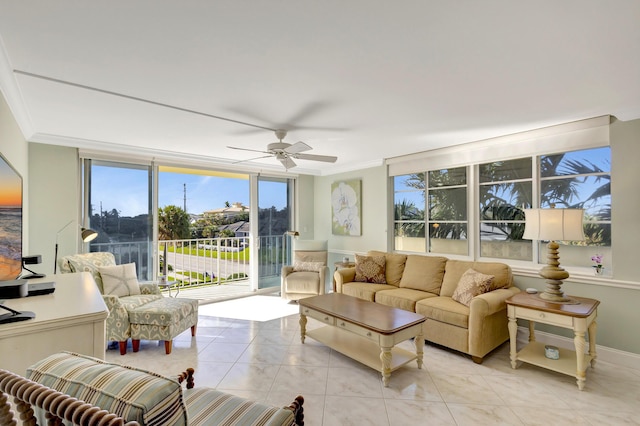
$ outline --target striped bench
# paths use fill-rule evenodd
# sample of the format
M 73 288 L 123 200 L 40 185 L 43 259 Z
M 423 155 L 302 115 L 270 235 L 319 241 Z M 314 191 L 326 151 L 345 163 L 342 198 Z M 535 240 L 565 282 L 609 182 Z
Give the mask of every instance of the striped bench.
M 213 425 L 230 426 L 304 426 L 303 404 L 304 400 L 300 395 L 287 407 L 276 407 L 260 403 L 209 388 L 193 388 L 193 368 L 174 379 L 136 368 L 109 363 L 92 357 L 69 352 L 61 352 L 47 357 L 28 368 L 27 377 L 33 381 L 122 418 L 126 421 L 151 426 L 209 426 Z M 38 424 L 47 424 L 43 412 L 37 412 Z M 187 383 L 187 389 L 182 389 L 181 383 L 185 378 Z

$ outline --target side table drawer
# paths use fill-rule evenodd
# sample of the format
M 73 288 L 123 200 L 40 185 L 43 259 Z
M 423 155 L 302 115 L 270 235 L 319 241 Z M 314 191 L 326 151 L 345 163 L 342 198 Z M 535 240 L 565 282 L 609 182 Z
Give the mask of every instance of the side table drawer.
M 335 325 L 335 318 L 332 316 L 314 310 L 309 308 L 303 307 L 301 313 L 305 315 L 315 319 L 329 325 Z
M 536 322 L 552 325 L 571 328 L 573 324 L 573 319 L 569 316 L 551 313 L 542 311 L 519 307 L 516 307 L 516 317 L 529 320 Z
M 341 329 L 343 329 L 355 334 L 366 338 L 372 341 L 377 342 L 379 341 L 379 337 L 377 333 L 373 332 L 362 327 L 345 321 L 337 318 L 336 322 L 336 326 Z

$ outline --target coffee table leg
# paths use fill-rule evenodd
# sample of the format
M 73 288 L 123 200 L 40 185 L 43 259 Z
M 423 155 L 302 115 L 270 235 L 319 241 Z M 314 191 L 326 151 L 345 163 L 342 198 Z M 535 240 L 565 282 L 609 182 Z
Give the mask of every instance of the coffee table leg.
M 382 380 L 385 387 L 388 387 L 389 382 L 391 373 L 392 347 L 381 347 L 381 351 L 380 358 L 382 362 Z
M 300 329 L 301 335 L 301 343 L 303 343 L 304 345 L 306 329 L 307 319 L 306 315 L 300 314 L 300 317 L 299 322 L 301 330 Z
M 415 337 L 414 342 L 416 350 L 418 368 L 421 369 L 423 364 L 424 342 L 423 333 L 421 328 L 419 334 Z

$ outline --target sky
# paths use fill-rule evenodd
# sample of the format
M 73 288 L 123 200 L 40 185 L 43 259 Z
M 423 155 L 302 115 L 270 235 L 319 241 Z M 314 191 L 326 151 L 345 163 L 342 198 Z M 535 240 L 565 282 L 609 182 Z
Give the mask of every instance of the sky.
M 227 201 L 231 204 L 239 202 L 246 206 L 250 206 L 249 180 L 192 174 L 161 172 L 159 179 L 159 207 L 174 205 L 184 208 L 186 194 L 186 211 L 191 214 L 200 214 L 205 211 L 224 207 Z M 148 212 L 148 173 L 146 168 L 128 169 L 94 165 L 92 171 L 92 200 L 93 214 L 99 213 L 101 208 L 106 211 L 118 210 L 121 216 L 134 216 Z M 260 185 L 261 207 L 274 207 L 281 209 L 286 206 L 286 194 L 283 189 L 284 184 L 274 184 L 267 182 Z
M 0 157 L 0 207 L 17 207 L 21 206 L 22 194 L 21 178 L 6 162 L 3 157 Z

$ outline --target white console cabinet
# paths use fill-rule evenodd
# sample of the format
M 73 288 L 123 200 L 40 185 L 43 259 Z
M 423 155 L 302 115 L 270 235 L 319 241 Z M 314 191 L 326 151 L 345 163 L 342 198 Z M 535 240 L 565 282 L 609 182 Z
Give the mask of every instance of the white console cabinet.
M 50 294 L 5 300 L 3 305 L 18 311 L 33 311 L 37 317 L 29 320 L 0 325 L 0 368 L 24 375 L 28 366 L 53 353 L 65 350 L 76 352 L 104 359 L 105 351 L 105 321 L 108 315 L 106 306 L 92 276 L 86 272 L 70 274 L 52 275 L 42 279 L 33 280 L 29 282 L 55 282 L 55 292 Z

